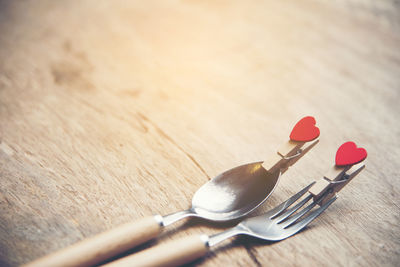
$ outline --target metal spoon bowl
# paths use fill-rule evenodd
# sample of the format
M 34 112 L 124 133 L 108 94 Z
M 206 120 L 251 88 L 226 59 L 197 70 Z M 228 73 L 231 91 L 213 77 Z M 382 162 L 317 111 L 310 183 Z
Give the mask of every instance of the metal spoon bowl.
M 255 209 L 265 201 L 271 194 L 278 183 L 280 175 L 280 170 L 270 173 L 262 167 L 262 162 L 255 162 L 236 167 L 222 173 L 211 180 L 198 189 L 192 200 L 192 207 L 187 210 L 175 213 L 162 217 L 162 225 L 166 226 L 185 217 L 193 216 L 215 221 L 226 221 L 236 219 L 246 215 Z
M 192 208 L 197 214 L 206 219 L 219 221 L 232 220 L 246 215 L 255 209 L 265 201 L 271 194 L 278 183 L 279 177 L 279 170 L 271 174 L 269 173 L 261 166 L 262 162 L 256 162 L 236 167 L 219 175 L 202 186 L 195 194 L 192 201 Z

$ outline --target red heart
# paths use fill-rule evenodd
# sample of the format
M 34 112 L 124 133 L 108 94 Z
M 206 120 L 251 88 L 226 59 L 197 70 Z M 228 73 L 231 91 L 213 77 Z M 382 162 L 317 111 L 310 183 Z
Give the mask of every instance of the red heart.
M 353 142 L 347 142 L 343 144 L 342 144 L 337 151 L 335 161 L 337 166 L 341 166 L 352 165 L 363 161 L 367 156 L 367 151 L 363 148 L 357 148 L 356 144 Z
M 315 118 L 311 116 L 307 116 L 298 121 L 294 127 L 290 135 L 290 139 L 293 141 L 297 141 L 306 142 L 316 139 L 320 134 L 319 128 L 315 126 L 316 122 Z

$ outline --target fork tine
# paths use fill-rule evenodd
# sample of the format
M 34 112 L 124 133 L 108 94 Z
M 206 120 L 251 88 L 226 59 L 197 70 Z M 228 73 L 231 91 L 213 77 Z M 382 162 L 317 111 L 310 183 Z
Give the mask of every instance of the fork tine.
M 283 211 L 286 209 L 297 200 L 307 192 L 308 192 L 308 189 L 315 184 L 315 181 L 310 184 L 294 195 L 287 200 L 276 207 L 269 211 L 264 215 L 266 215 L 271 219 L 272 219 L 277 216 Z
M 282 213 L 282 214 L 275 218 L 277 221 L 277 223 L 280 223 L 295 212 L 300 208 L 304 206 L 312 197 L 312 196 L 310 193 L 307 197 L 293 207 Z
M 312 213 L 302 220 L 289 228 L 285 229 L 288 230 L 290 230 L 289 229 L 293 231 L 292 235 L 296 233 L 302 229 L 306 226 L 317 217 L 334 202 L 337 198 L 336 194 L 335 196 L 330 199 L 329 201 L 319 208 L 312 212 Z
M 287 220 L 285 222 L 281 223 L 281 225 L 283 228 L 287 228 L 288 227 L 294 223 L 301 217 L 311 210 L 311 209 L 318 203 L 314 201 L 305 208 L 303 209 L 299 212 L 291 217 Z

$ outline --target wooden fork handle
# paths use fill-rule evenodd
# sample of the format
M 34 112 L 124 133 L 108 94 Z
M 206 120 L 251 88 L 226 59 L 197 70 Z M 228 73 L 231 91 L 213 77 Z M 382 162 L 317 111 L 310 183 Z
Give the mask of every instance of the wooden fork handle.
M 104 267 L 140 267 L 173 266 L 177 266 L 188 263 L 205 255 L 209 251 L 208 240 L 208 236 L 204 235 L 196 235 L 180 239 L 148 249 L 138 253 L 119 259 L 103 266 Z
M 71 246 L 38 259 L 23 266 L 25 267 L 70 266 L 91 266 L 101 262 L 151 239 L 157 236 L 161 230 L 161 225 L 155 216 L 149 217 L 125 224 L 115 228 L 79 242 Z

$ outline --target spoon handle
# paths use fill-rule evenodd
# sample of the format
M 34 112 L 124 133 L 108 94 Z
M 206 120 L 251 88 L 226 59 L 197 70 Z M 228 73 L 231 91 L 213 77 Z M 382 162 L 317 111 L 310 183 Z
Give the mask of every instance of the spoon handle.
M 102 267 L 139 267 L 174 266 L 179 266 L 183 264 L 188 263 L 205 255 L 209 250 L 208 242 L 209 238 L 207 235 L 193 235 L 195 236 L 190 236 L 157 246 L 129 256 L 110 262 Z
M 24 267 L 71 266 L 91 266 L 123 252 L 155 237 L 160 233 L 162 227 L 160 223 L 160 215 L 152 216 L 128 223 L 122 225 L 118 227 L 81 241 L 61 250 L 38 259 L 23 266 Z

